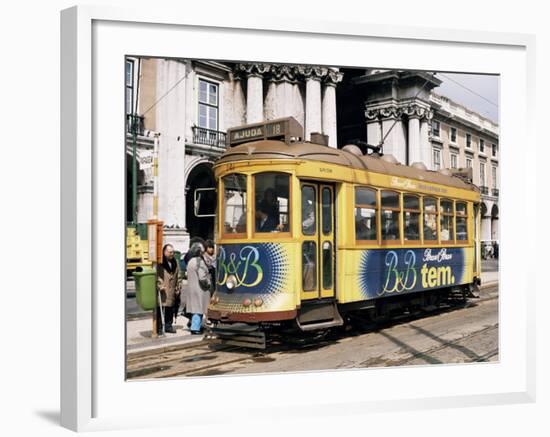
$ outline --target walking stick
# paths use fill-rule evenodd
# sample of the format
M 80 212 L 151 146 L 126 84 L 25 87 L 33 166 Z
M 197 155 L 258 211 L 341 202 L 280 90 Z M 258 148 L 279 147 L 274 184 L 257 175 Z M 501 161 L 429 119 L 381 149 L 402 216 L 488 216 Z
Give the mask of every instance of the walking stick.
M 158 299 L 161 316 L 162 330 L 162 334 L 166 333 L 165 332 L 165 317 L 161 299 L 160 290 L 158 290 Z

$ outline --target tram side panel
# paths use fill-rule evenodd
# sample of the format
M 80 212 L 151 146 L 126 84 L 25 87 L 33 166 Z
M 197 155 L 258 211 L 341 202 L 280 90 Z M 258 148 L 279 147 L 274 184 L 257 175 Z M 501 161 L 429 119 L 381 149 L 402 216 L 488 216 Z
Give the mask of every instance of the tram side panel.
M 341 278 L 341 292 L 338 297 L 340 303 L 348 303 L 441 288 L 455 287 L 460 285 L 472 283 L 474 267 L 474 247 L 447 247 L 357 249 L 341 250 L 339 263 L 340 271 L 344 273 Z

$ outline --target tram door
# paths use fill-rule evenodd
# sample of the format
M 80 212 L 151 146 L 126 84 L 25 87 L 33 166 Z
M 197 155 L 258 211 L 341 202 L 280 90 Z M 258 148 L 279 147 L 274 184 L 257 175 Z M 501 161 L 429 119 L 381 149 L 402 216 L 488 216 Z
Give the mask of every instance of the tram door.
M 335 239 L 334 234 L 334 189 L 333 185 L 311 182 L 301 182 L 301 227 L 302 243 L 301 247 L 302 271 L 302 287 L 301 300 L 328 298 L 334 298 L 334 267 L 335 263 L 334 246 Z

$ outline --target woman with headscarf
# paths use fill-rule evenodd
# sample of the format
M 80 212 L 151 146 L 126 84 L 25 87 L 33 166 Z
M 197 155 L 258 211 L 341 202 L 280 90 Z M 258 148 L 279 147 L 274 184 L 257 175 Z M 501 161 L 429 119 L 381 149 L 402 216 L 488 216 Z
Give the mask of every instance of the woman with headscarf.
M 201 330 L 203 317 L 207 312 L 210 296 L 210 292 L 211 282 L 208 268 L 202 256 L 204 251 L 204 246 L 200 243 L 194 243 L 189 250 L 189 261 L 187 267 L 187 288 L 185 298 L 185 303 L 186 311 L 191 317 L 191 323 L 190 330 L 192 334 L 200 334 Z
M 180 295 L 180 276 L 178 264 L 174 254 L 174 247 L 170 244 L 166 244 L 163 248 L 163 258 L 162 263 L 157 266 L 157 286 L 160 296 L 161 301 L 157 311 L 161 311 L 160 305 L 164 314 L 164 332 L 169 333 L 176 333 L 176 329 L 172 325 L 174 317 L 174 309 L 175 303 Z M 162 334 L 162 317 L 158 318 L 159 334 Z

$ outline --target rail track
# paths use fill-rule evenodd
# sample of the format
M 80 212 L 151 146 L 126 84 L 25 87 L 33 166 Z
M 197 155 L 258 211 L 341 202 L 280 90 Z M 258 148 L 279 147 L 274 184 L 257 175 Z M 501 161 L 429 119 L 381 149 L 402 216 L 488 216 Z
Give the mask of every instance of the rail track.
M 127 357 L 127 379 L 166 378 L 184 376 L 207 376 L 228 373 L 227 368 L 247 361 L 254 362 L 267 362 L 275 360 L 274 355 L 290 351 L 298 351 L 319 348 L 332 344 L 345 337 L 357 336 L 373 332 L 379 332 L 394 326 L 425 318 L 426 313 L 421 312 L 397 317 L 385 322 L 348 325 L 340 329 L 333 329 L 313 334 L 288 337 L 281 335 L 271 337 L 265 350 L 260 352 L 237 346 L 225 345 L 213 340 L 182 347 L 174 347 L 163 352 L 153 351 L 131 354 Z M 426 350 L 418 351 L 398 360 L 370 359 L 360 363 L 356 363 L 356 367 L 391 366 L 402 366 L 449 347 L 458 347 L 460 343 L 491 330 L 498 330 L 498 323 Z M 496 299 L 498 296 L 488 296 L 464 305 L 436 309 L 430 312 L 432 316 L 466 308 Z M 499 354 L 497 350 L 492 350 L 475 358 L 470 361 L 486 361 Z

